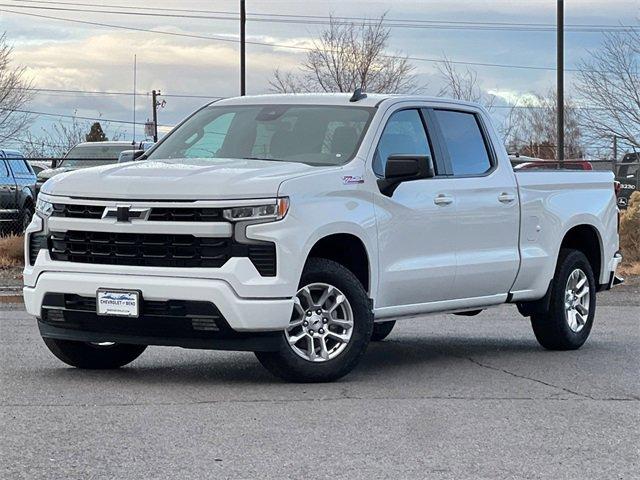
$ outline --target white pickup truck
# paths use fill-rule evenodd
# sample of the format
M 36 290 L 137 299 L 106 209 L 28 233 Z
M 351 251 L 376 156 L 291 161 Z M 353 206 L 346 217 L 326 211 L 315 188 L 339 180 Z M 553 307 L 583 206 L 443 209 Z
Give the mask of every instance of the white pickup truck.
M 370 341 L 387 337 L 397 319 L 437 312 L 472 314 L 503 303 L 516 304 L 521 314 L 530 318 L 537 341 L 546 349 L 577 349 L 586 341 L 594 321 L 597 291 L 611 288 L 621 256 L 618 251 L 618 217 L 612 172 L 514 170 L 486 111 L 479 105 L 437 98 L 356 94 L 348 95 L 275 95 L 227 99 L 209 104 L 185 120 L 136 162 L 92 168 L 57 176 L 44 184 L 27 234 L 24 298 L 27 311 L 36 317 L 42 337 L 53 354 L 67 364 L 82 368 L 118 368 L 136 359 L 148 345 L 254 351 L 260 362 L 274 374 L 292 381 L 330 381 L 349 373 L 362 357 Z

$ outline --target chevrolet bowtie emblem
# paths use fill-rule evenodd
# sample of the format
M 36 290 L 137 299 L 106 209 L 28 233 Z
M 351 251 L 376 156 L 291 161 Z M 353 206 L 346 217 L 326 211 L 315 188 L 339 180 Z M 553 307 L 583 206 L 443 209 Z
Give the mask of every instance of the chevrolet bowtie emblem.
M 102 217 L 104 219 L 114 219 L 118 222 L 129 222 L 132 220 L 146 220 L 150 213 L 150 208 L 133 208 L 129 206 L 117 206 L 115 207 L 106 207 Z

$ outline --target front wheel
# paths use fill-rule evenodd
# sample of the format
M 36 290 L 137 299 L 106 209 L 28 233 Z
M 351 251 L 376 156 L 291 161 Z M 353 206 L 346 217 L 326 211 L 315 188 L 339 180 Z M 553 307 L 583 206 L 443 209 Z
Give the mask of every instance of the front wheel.
M 97 344 L 48 338 L 43 338 L 45 344 L 54 355 L 63 362 L 71 366 L 83 369 L 115 369 L 121 367 L 130 363 L 140 356 L 147 347 L 143 345 L 131 345 L 108 343 Z
M 368 297 L 362 285 L 353 273 L 338 263 L 326 259 L 312 258 L 306 264 L 295 300 L 293 315 L 281 338 L 281 346 L 277 352 L 255 352 L 261 364 L 273 374 L 288 381 L 303 382 L 326 382 L 335 380 L 349 373 L 356 365 L 366 350 L 373 331 L 373 315 Z
M 570 249 L 563 249 L 560 253 L 556 270 L 552 284 L 548 312 L 532 314 L 531 321 L 534 333 L 538 341 L 544 348 L 552 350 L 572 350 L 580 348 L 588 338 L 593 324 L 596 306 L 596 288 L 594 275 L 589 261 L 582 252 Z

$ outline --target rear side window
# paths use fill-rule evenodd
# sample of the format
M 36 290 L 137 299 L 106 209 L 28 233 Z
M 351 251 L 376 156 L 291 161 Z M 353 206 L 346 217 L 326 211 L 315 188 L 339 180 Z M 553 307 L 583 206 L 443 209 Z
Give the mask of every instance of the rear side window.
M 418 110 L 412 109 L 407 110 L 402 110 L 393 114 L 388 121 L 381 136 L 373 161 L 373 169 L 375 174 L 382 177 L 384 176 L 387 158 L 392 155 L 410 154 L 423 156 L 424 155 L 431 155 L 430 145 Z
M 8 177 L 9 175 L 9 173 L 5 164 L 4 159 L 3 161 L 0 157 L 0 177 Z
M 492 165 L 485 140 L 476 115 L 472 113 L 444 110 L 435 110 L 434 113 L 440 127 L 446 148 L 450 158 L 453 175 L 480 175 L 489 171 Z
M 30 176 L 31 172 L 24 159 L 10 159 L 6 161 L 9 161 L 10 167 L 13 172 L 15 176 Z

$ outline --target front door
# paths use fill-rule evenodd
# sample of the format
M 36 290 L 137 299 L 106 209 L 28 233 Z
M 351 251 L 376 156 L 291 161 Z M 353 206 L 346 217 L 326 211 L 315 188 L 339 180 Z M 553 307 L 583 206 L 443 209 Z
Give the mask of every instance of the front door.
M 388 119 L 374 156 L 373 169 L 377 176 L 383 177 L 386 160 L 390 155 L 401 154 L 430 155 L 434 162 L 437 177 L 406 182 L 399 185 L 391 197 L 376 193 L 375 206 L 379 243 L 379 281 L 376 308 L 410 305 L 452 299 L 451 293 L 456 272 L 456 254 L 453 240 L 457 234 L 455 220 L 456 201 L 452 180 L 445 177 L 439 165 L 439 158 L 427 133 L 422 112 L 418 109 L 403 109 L 392 114 Z

